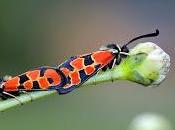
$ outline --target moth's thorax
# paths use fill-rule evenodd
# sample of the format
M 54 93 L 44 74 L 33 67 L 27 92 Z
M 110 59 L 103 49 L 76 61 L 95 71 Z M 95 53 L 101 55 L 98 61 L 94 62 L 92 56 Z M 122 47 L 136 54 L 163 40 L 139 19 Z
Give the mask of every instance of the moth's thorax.
M 115 55 L 109 50 L 104 50 L 106 51 L 97 51 L 92 54 L 92 58 L 95 62 L 97 64 L 106 65 L 112 61 L 114 59 Z

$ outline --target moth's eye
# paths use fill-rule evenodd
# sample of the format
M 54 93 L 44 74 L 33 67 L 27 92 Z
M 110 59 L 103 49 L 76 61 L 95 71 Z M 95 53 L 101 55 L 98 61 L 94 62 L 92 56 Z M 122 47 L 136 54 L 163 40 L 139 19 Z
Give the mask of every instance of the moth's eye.
M 112 43 L 110 44 L 109 45 L 108 43 L 107 48 L 113 49 L 117 49 L 117 48 L 116 44 Z
M 118 48 L 117 44 L 111 43 L 110 43 L 106 45 L 101 47 L 100 50 L 115 49 L 119 49 Z
M 121 52 L 125 52 L 128 53 L 129 51 L 129 49 L 125 46 L 124 45 L 121 49 Z
M 118 50 L 114 49 L 110 49 L 111 52 L 116 54 L 116 53 L 120 52 Z

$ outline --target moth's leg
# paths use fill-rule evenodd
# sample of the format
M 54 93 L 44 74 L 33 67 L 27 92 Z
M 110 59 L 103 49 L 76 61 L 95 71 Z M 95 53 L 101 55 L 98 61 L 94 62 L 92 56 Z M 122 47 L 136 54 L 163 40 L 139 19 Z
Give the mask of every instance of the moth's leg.
M 3 94 L 2 92 L 0 95 L 0 98 L 3 100 L 5 100 L 9 98 L 8 96 Z
M 108 65 L 107 65 L 103 67 L 102 70 L 102 71 L 106 71 L 108 67 Z
M 115 64 L 118 65 L 121 63 L 121 59 L 120 54 L 116 60 Z
M 1 93 L 15 99 L 16 100 L 22 105 L 24 104 L 20 101 L 21 100 L 12 94 L 4 91 Z
M 108 65 L 108 68 L 111 69 L 115 66 L 116 60 L 117 59 L 113 59 Z

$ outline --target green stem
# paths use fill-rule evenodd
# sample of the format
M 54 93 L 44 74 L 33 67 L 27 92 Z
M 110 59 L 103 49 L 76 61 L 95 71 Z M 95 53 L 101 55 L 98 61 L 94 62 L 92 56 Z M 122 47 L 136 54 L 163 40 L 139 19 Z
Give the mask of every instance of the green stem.
M 21 101 L 19 103 L 19 101 L 15 99 L 14 98 L 5 100 L 0 102 L 0 110 L 1 112 L 14 107 L 19 106 L 20 106 L 22 102 L 24 104 L 30 102 L 31 102 L 31 98 L 32 100 L 33 101 L 40 98 L 55 94 L 57 94 L 57 92 L 55 91 L 40 91 L 38 92 L 31 92 L 28 94 L 23 94 L 19 96 L 18 95 L 18 99 Z M 112 76 L 111 74 L 112 74 L 110 70 L 104 73 L 105 72 L 103 72 L 99 74 L 94 76 L 93 78 L 89 79 L 86 83 L 81 86 L 82 87 L 90 85 L 94 85 L 105 82 L 108 82 L 112 80 Z M 115 76 L 113 78 L 118 79 L 120 79 L 121 75 L 119 73 L 115 73 Z

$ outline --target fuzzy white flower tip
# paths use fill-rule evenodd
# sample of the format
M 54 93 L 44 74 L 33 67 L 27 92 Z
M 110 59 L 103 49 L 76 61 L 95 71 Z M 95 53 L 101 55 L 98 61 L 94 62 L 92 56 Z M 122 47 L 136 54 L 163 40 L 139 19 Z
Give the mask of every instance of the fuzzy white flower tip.
M 135 54 L 144 53 L 148 54 L 148 55 L 144 61 L 140 66 L 140 70 L 138 72 L 146 78 L 153 82 L 151 82 L 150 86 L 152 86 L 159 85 L 165 78 L 169 70 L 170 66 L 170 56 L 166 53 L 158 46 L 155 44 L 151 42 L 146 42 L 148 43 L 141 43 L 136 46 L 132 51 L 131 49 L 131 54 Z
M 131 123 L 129 127 L 129 130 L 173 130 L 172 127 L 172 126 L 169 121 L 160 115 L 152 113 L 145 113 L 141 114 L 135 117 Z

